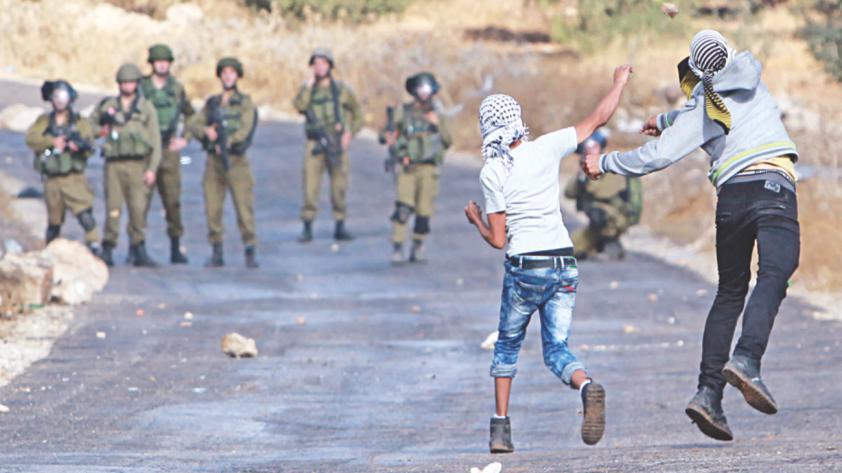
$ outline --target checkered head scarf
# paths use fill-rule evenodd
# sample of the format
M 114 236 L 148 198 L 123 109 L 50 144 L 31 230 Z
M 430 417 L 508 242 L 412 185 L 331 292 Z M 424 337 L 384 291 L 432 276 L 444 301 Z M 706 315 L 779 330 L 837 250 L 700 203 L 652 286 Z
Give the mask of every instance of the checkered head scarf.
M 690 49 L 689 65 L 695 75 L 701 79 L 704 88 L 707 116 L 719 123 L 725 128 L 727 134 L 731 127 L 731 115 L 720 95 L 714 91 L 713 81 L 716 74 L 724 69 L 729 64 L 735 53 L 733 49 L 729 47 L 727 41 L 719 32 L 712 30 L 702 30 L 695 35 L 691 42 Z
M 522 109 L 520 105 L 513 97 L 502 94 L 495 94 L 487 97 L 482 101 L 479 111 L 479 119 L 480 129 L 483 141 L 482 148 L 482 155 L 485 160 L 502 159 L 507 168 L 513 164 L 513 158 L 510 152 L 510 145 L 519 140 L 526 140 L 528 136 L 528 129 L 522 120 Z

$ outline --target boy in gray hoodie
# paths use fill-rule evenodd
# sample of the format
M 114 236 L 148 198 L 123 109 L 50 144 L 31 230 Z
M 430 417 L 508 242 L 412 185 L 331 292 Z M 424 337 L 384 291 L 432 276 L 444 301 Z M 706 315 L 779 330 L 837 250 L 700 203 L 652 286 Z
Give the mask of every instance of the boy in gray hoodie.
M 778 309 L 786 293 L 788 281 L 798 266 L 800 249 L 800 233 L 797 212 L 795 163 L 799 155 L 783 124 L 776 102 L 760 79 L 761 66 L 750 52 L 735 53 L 717 31 L 705 30 L 695 35 L 690 46 L 690 56 L 678 64 L 680 84 L 688 99 L 681 109 L 651 117 L 644 126 L 642 133 L 659 137 L 634 150 L 587 156 L 582 163 L 583 169 L 593 179 L 607 172 L 630 176 L 641 176 L 668 167 L 701 147 L 710 157 L 709 179 L 719 193 L 716 214 L 716 245 L 719 280 L 716 298 L 706 320 L 698 391 L 685 410 L 704 434 L 719 440 L 734 439 L 720 404 L 724 388 L 728 382 L 741 391 L 748 404 L 767 415 L 777 413 L 777 405 L 760 376 L 760 365 Z M 750 265 L 755 242 L 760 256 L 756 286 L 746 304 L 751 272 Z M 743 316 L 742 334 L 729 361 L 729 352 L 737 321 L 742 312 Z

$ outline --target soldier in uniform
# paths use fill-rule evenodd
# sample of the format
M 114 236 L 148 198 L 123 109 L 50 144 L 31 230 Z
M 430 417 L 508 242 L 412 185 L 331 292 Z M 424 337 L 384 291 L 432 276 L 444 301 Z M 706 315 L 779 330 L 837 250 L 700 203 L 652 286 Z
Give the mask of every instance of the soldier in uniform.
M 406 79 L 405 88 L 414 100 L 396 108 L 388 109 L 389 122 L 380 135 L 380 142 L 389 145 L 389 158 L 386 169 L 396 173 L 397 195 L 395 210 L 391 217 L 393 224 L 392 240 L 393 246 L 393 264 L 404 261 L 403 248 L 409 217 L 414 213 L 413 243 L 409 258 L 410 262 L 422 261 L 423 241 L 430 231 L 430 220 L 434 210 L 434 201 L 438 193 L 440 170 L 445 151 L 453 142 L 445 119 L 441 114 L 435 96 L 440 87 L 432 73 L 422 72 Z
M 136 266 L 158 266 L 148 255 L 145 246 L 146 213 L 150 192 L 156 181 L 156 174 L 161 158 L 161 139 L 156 109 L 138 90 L 138 83 L 142 77 L 142 71 L 134 64 L 123 64 L 115 75 L 119 86 L 119 96 L 104 98 L 95 108 L 90 118 L 91 123 L 100 136 L 105 138 L 102 153 L 106 161 L 105 170 L 106 219 L 102 251 L 102 258 L 109 266 L 113 266 L 113 250 L 117 243 L 122 209 L 125 202 L 129 214 L 128 231 L 131 241 L 129 259 Z
M 140 84 L 144 97 L 152 103 L 156 110 L 161 134 L 162 158 L 156 177 L 156 186 L 166 213 L 167 231 L 171 243 L 170 262 L 174 264 L 183 264 L 188 262 L 187 258 L 180 246 L 180 239 L 183 234 L 180 199 L 181 187 L 180 151 L 185 147 L 190 138 L 183 130 L 183 124 L 194 112 L 183 86 L 169 73 L 174 57 L 170 48 L 163 44 L 156 44 L 149 48 L 148 61 L 152 67 L 152 74 L 141 79 Z
M 34 165 L 36 170 L 41 173 L 44 187 L 44 195 L 48 216 L 48 225 L 45 238 L 47 244 L 60 235 L 61 227 L 64 221 L 66 210 L 70 210 L 85 231 L 86 244 L 95 254 L 99 254 L 98 243 L 100 238 L 93 213 L 94 194 L 85 176 L 86 161 L 93 151 L 94 132 L 90 124 L 71 108 L 78 94 L 69 83 L 63 80 L 45 82 L 41 89 L 42 99 L 51 102 L 53 110 L 38 117 L 26 133 L 26 143 L 35 153 Z
M 253 204 L 254 179 L 245 153 L 251 143 L 257 124 L 257 110 L 250 97 L 238 89 L 237 82 L 244 74 L 243 66 L 237 58 L 227 57 L 219 60 L 215 72 L 222 85 L 222 93 L 209 98 L 202 109 L 190 122 L 190 133 L 201 141 L 208 155 L 203 180 L 203 184 L 209 242 L 212 246 L 212 255 L 206 265 L 212 267 L 224 266 L 223 249 L 223 209 L 226 193 L 230 189 L 233 199 L 242 241 L 245 246 L 245 265 L 250 268 L 258 267 L 256 256 L 256 235 Z
M 642 191 L 639 179 L 607 173 L 602 180 L 589 180 L 581 170 L 577 175 L 571 178 L 565 189 L 565 197 L 576 200 L 577 210 L 584 212 L 588 219 L 588 225 L 575 231 L 571 237 L 574 245 L 575 255 L 579 260 L 603 254 L 610 259 L 619 260 L 623 259 L 625 254 L 620 238 L 629 228 L 639 222 L 642 206 Z M 591 153 L 601 153 L 607 144 L 605 135 L 599 129 L 577 148 L 577 152 L 582 156 Z
M 323 173 L 327 170 L 331 183 L 331 201 L 335 223 L 334 239 L 340 241 L 353 239 L 345 227 L 346 209 L 346 193 L 348 182 L 349 164 L 348 151 L 352 137 L 363 127 L 363 116 L 361 108 L 352 90 L 344 83 L 333 78 L 334 59 L 331 50 L 319 48 L 312 53 L 309 62 L 312 74 L 309 80 L 301 87 L 294 100 L 294 107 L 308 119 L 305 128 L 307 140 L 303 169 L 304 193 L 304 202 L 301 214 L 303 229 L 299 242 L 310 242 L 313 238 L 312 223 L 317 213 L 318 200 Z

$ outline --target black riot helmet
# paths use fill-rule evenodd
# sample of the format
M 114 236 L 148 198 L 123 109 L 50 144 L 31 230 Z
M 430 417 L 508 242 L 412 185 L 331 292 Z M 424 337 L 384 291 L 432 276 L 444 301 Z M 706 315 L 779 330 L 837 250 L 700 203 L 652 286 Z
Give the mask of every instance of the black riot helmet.
M 433 74 L 428 72 L 421 72 L 410 77 L 406 80 L 405 87 L 406 91 L 412 96 L 416 97 L 419 89 L 426 86 L 430 88 L 430 98 L 440 90 L 440 86 Z
M 69 82 L 62 80 L 58 80 L 54 81 L 45 81 L 41 88 L 41 92 L 42 100 L 51 102 L 54 91 L 61 89 L 67 91 L 69 98 L 69 103 L 72 104 L 78 96 L 76 91 Z

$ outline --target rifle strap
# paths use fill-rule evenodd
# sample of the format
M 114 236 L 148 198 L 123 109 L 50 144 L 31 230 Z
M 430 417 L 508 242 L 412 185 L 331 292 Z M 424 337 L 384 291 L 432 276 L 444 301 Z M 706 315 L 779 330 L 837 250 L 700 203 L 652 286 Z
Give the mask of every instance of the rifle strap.
M 335 123 L 342 123 L 341 107 L 338 87 L 336 83 L 331 76 L 331 91 L 333 103 Z

